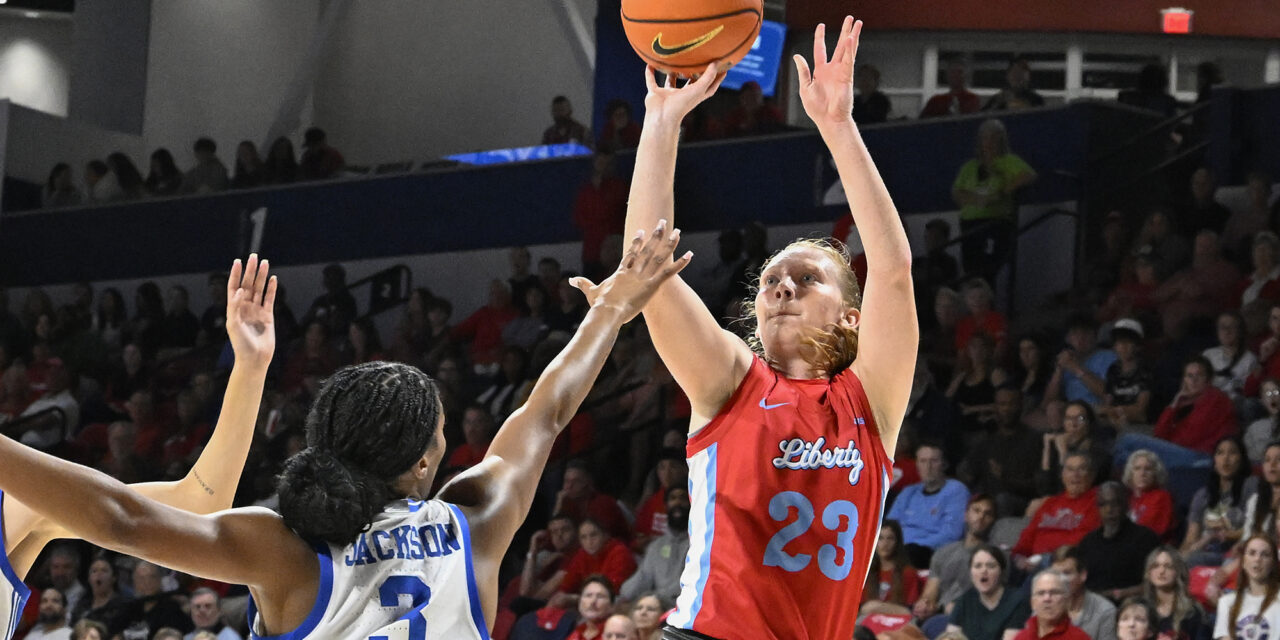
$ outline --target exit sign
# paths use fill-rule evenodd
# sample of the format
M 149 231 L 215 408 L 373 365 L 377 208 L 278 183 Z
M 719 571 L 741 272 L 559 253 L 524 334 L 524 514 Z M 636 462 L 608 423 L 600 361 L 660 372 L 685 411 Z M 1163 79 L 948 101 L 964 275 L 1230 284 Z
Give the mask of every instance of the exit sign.
M 1162 29 L 1164 33 L 1173 34 L 1188 34 L 1191 32 L 1192 10 L 1181 8 L 1169 8 L 1161 10 L 1162 18 Z

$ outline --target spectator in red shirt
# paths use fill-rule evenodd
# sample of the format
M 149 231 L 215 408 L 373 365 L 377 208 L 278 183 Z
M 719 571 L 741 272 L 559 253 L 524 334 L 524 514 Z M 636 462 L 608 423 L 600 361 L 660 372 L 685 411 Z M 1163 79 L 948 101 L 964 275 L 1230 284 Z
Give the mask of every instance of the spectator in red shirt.
M 558 493 L 553 513 L 570 515 L 576 523 L 581 523 L 587 519 L 595 520 L 610 535 L 624 541 L 630 540 L 632 536 L 628 521 L 614 497 L 598 492 L 594 487 L 593 479 L 582 460 L 572 460 L 566 466 L 562 488 Z
M 1004 355 L 1007 351 L 1007 336 L 1008 322 L 1002 313 L 993 309 L 994 293 L 989 284 L 981 278 L 972 278 L 962 285 L 962 294 L 967 314 L 957 322 L 955 330 L 955 350 L 962 353 L 975 333 L 984 333 L 994 340 L 995 353 L 999 361 L 1003 361 Z
M 966 69 L 964 63 L 959 60 L 951 60 L 947 66 L 947 80 L 949 88 L 948 92 L 936 95 L 929 99 L 921 113 L 920 118 L 925 118 L 967 114 L 974 113 L 980 110 L 981 106 L 980 98 L 966 88 Z
M 447 466 L 458 468 L 468 468 L 479 464 L 483 459 L 496 432 L 494 419 L 484 406 L 474 403 L 465 408 L 462 425 L 465 442 L 453 451 L 449 458 Z
M 299 171 L 303 180 L 321 180 L 336 177 L 345 167 L 345 160 L 342 154 L 336 149 L 328 145 L 326 133 L 318 127 L 312 127 L 305 132 L 303 145 L 304 151 L 299 162 Z
M 603 264 L 601 255 L 604 242 L 609 236 L 622 233 L 629 187 L 628 183 L 616 175 L 615 157 L 611 151 L 602 149 L 594 156 L 591 179 L 579 188 L 573 210 L 573 222 L 583 236 L 582 257 L 584 275 L 595 281 L 617 266 Z
M 688 469 L 687 462 L 679 449 L 664 449 L 660 454 L 655 470 L 657 485 L 649 497 L 641 502 L 636 511 L 634 526 L 635 535 L 631 547 L 641 553 L 647 545 L 649 541 L 668 533 L 665 496 L 668 489 L 673 486 L 686 486 L 688 479 Z
M 308 324 L 302 343 L 287 357 L 282 376 L 282 390 L 291 397 L 311 396 L 318 390 L 320 381 L 332 373 L 337 369 L 337 360 L 329 341 L 329 330 L 326 324 L 318 319 Z
M 637 570 L 635 557 L 623 542 L 609 536 L 598 522 L 587 518 L 578 527 L 578 550 L 571 555 L 560 572 L 547 581 L 547 587 L 554 587 L 557 595 L 550 600 L 550 606 L 568 608 L 586 584 L 587 577 L 599 574 L 609 580 L 611 587 L 615 590 Z
M 573 520 L 566 515 L 560 514 L 552 518 L 545 529 L 533 534 L 520 578 L 519 595 L 528 599 L 542 595 L 542 601 L 555 591 L 555 585 L 548 585 L 551 579 L 557 576 L 565 567 L 568 561 L 577 551 L 577 530 Z
M 1172 532 L 1174 511 L 1171 493 L 1164 488 L 1168 480 L 1168 472 L 1158 456 L 1149 450 L 1142 449 L 1132 452 L 1126 462 L 1121 481 L 1130 490 L 1129 505 L 1129 517 L 1137 524 L 1149 528 L 1162 539 L 1167 539 Z
M 1034 567 L 1030 556 L 1046 554 L 1064 545 L 1076 545 L 1087 534 L 1097 528 L 1101 523 L 1096 504 L 1096 489 L 1090 486 L 1093 477 L 1092 458 L 1087 452 L 1070 452 L 1063 459 L 1061 476 L 1064 492 L 1048 498 L 1038 507 L 1011 552 L 1016 566 L 1024 572 Z
M 1078 627 L 1072 625 L 1068 612 L 1069 594 L 1069 582 L 1063 574 L 1049 569 L 1038 574 L 1032 581 L 1031 604 L 1034 615 L 1028 620 L 1026 626 L 1015 636 L 1013 640 L 1089 640 L 1090 636 Z
M 1247 378 L 1243 393 L 1249 397 L 1258 397 L 1261 383 L 1268 378 L 1280 379 L 1280 302 L 1270 304 L 1267 319 L 1267 333 L 1257 342 L 1256 349 L 1260 366 Z
M 195 461 L 196 453 L 209 437 L 210 425 L 199 418 L 200 404 L 194 392 L 190 390 L 182 390 L 176 398 L 176 423 L 169 436 L 164 442 L 161 464 L 167 477 L 181 478 Z
M 1209 383 L 1213 376 L 1212 366 L 1201 356 L 1194 356 L 1184 367 L 1182 387 L 1171 403 L 1162 413 L 1155 428 L 1154 436 L 1167 440 L 1173 444 L 1205 454 L 1211 453 L 1217 440 L 1236 431 L 1236 420 L 1232 402 L 1226 394 Z
M 902 528 L 897 520 L 885 519 L 881 528 L 868 576 L 868 583 L 864 589 L 860 615 L 876 614 L 897 615 L 911 615 L 911 609 L 918 598 L 924 585 L 916 570 L 911 564 L 903 538 Z
M 606 109 L 607 119 L 597 145 L 597 150 L 607 150 L 613 152 L 630 149 L 634 149 L 638 147 L 641 132 L 641 125 L 634 121 L 631 105 L 623 99 L 614 99 L 609 102 Z
M 512 303 L 511 293 L 506 283 L 499 279 L 491 280 L 488 304 L 477 310 L 452 329 L 452 337 L 461 342 L 470 342 L 469 355 L 477 375 L 492 375 L 498 371 L 502 352 L 502 329 L 510 322 L 519 316 L 519 312 Z

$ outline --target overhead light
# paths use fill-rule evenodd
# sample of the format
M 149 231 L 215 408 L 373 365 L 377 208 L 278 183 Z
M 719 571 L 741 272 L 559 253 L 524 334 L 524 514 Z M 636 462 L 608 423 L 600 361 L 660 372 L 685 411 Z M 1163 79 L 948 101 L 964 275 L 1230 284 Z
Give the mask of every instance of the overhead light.
M 28 18 L 39 18 L 41 13 L 34 11 L 28 11 L 24 12 L 24 16 Z
M 7 1 L 9 0 L 0 0 L 0 5 L 7 4 Z

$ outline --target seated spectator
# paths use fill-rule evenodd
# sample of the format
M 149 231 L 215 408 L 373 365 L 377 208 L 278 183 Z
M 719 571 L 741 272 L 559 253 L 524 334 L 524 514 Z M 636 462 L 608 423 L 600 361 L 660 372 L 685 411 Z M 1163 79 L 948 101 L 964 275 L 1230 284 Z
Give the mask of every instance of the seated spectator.
M 508 640 L 583 640 L 602 637 L 604 622 L 611 614 L 614 597 L 614 588 L 608 579 L 600 576 L 591 576 L 584 584 L 581 596 L 572 610 L 556 607 L 549 607 L 523 615 L 513 627 Z
M 1258 397 L 1259 387 L 1262 381 L 1267 378 L 1280 379 L 1280 302 L 1269 304 L 1265 334 L 1255 339 L 1256 350 L 1260 366 L 1251 373 L 1245 384 L 1244 395 L 1251 397 Z
M 643 595 L 636 599 L 631 611 L 631 619 L 635 623 L 640 640 L 662 640 L 663 636 L 661 618 L 671 607 L 654 593 Z
M 1118 430 L 1123 430 L 1130 425 L 1149 424 L 1148 412 L 1154 383 L 1152 374 L 1140 361 L 1139 355 L 1144 337 L 1143 327 L 1136 319 L 1122 318 L 1114 323 L 1112 330 L 1112 348 L 1117 358 L 1106 371 L 1104 390 L 1104 403 L 1098 407 L 1098 414 Z
M 65 614 L 66 621 L 70 622 L 72 613 L 82 600 L 88 593 L 88 589 L 80 580 L 81 558 L 79 551 L 70 543 L 59 543 L 48 547 L 48 572 L 50 585 L 63 595 Z
M 964 455 L 963 444 L 960 435 L 953 427 L 956 420 L 956 409 L 942 389 L 937 388 L 925 357 L 917 357 L 906 417 L 904 417 L 904 428 L 919 438 L 941 440 L 946 443 L 949 456 Z M 900 482 L 904 486 L 915 480 L 907 479 L 904 474 L 904 478 L 895 480 L 895 486 Z M 971 474 L 965 467 L 959 468 L 968 483 Z
M 1189 591 L 1190 580 L 1188 567 L 1178 550 L 1169 546 L 1163 546 L 1150 553 L 1146 560 L 1143 587 L 1143 597 L 1154 606 L 1156 613 L 1155 627 L 1162 638 L 1173 640 L 1193 640 L 1201 637 L 1201 630 L 1204 623 L 1204 613 Z
M 67 623 L 67 614 L 66 599 L 62 592 L 55 587 L 47 587 L 39 592 L 37 625 L 30 630 L 25 636 L 25 640 L 68 640 L 71 636 L 71 630 Z
M 1045 102 L 1042 96 L 1030 88 L 1031 70 L 1029 61 L 1021 57 L 1017 57 L 1010 61 L 1006 74 L 1006 86 L 999 92 L 991 97 L 983 107 L 983 110 L 993 111 L 1014 110 L 1043 106 Z
M 1046 354 L 1046 349 L 1040 337 L 1026 334 L 1016 341 L 1017 355 L 1012 374 L 1011 384 L 1022 392 L 1022 401 L 1025 413 L 1039 413 L 1039 408 L 1045 396 L 1045 392 L 1053 369 L 1053 364 Z M 1023 415 L 1024 419 L 1031 419 L 1030 415 Z
M 337 357 L 330 345 L 328 329 L 325 324 L 317 320 L 308 325 L 303 339 L 286 358 L 281 378 L 282 389 L 291 396 L 312 395 L 319 387 L 319 382 L 338 368 Z
M 1098 527 L 1100 520 L 1096 504 L 1096 488 L 1091 487 L 1090 480 L 1093 476 L 1092 459 L 1088 454 L 1076 452 L 1067 454 L 1063 462 L 1061 480 L 1065 490 L 1061 493 L 1047 498 L 1035 511 L 1011 552 L 1016 566 L 1024 572 L 1032 567 L 1031 556 L 1049 553 L 1060 547 L 1078 544 L 1083 537 Z
M 1252 536 L 1245 542 L 1238 591 L 1222 596 L 1217 605 L 1217 615 L 1213 634 L 1214 640 L 1269 637 L 1272 629 L 1280 628 L 1280 601 L 1275 600 L 1280 587 L 1280 573 L 1277 569 L 1277 547 L 1269 536 Z
M 927 567 L 935 550 L 944 545 L 960 540 L 964 532 L 964 509 L 969 499 L 969 491 L 962 482 L 947 477 L 943 448 L 939 443 L 923 442 L 915 448 L 915 462 L 922 481 L 908 486 L 901 491 L 886 517 L 899 523 L 903 536 L 900 542 L 914 566 Z
M 88 162 L 85 168 L 86 198 L 87 202 L 105 203 L 121 199 L 123 194 L 118 180 L 104 161 L 95 159 Z
M 145 561 L 139 561 L 133 570 L 132 579 L 135 598 L 124 614 L 122 637 L 127 638 L 148 638 L 152 631 L 165 627 L 169 627 L 183 631 L 190 631 L 192 627 L 190 616 L 186 615 L 172 593 L 163 593 L 162 582 L 162 568 Z
M 1207 229 L 1221 235 L 1231 214 L 1230 210 L 1215 199 L 1218 187 L 1215 171 L 1206 166 L 1201 166 L 1192 173 L 1188 196 L 1179 211 L 1180 225 L 1185 233 L 1196 234 Z
M 959 275 L 959 267 L 955 258 L 949 253 L 947 246 L 951 238 L 951 225 L 943 218 L 935 218 L 925 224 L 925 253 L 913 258 L 912 268 L 918 314 L 923 322 L 933 322 L 933 305 L 937 290 L 952 283 Z
M 100 622 L 85 619 L 78 622 L 72 627 L 71 640 L 110 640 L 111 636 L 107 627 Z
M 341 359 L 348 365 L 364 364 L 370 362 L 385 360 L 385 355 L 377 328 L 372 319 L 368 317 L 355 319 L 349 326 L 346 337 L 341 346 Z
M 967 89 L 967 71 L 962 60 L 956 59 L 948 62 L 947 67 L 947 76 L 948 92 L 932 96 L 926 104 L 920 115 L 921 119 L 935 117 L 969 114 L 979 111 L 981 107 L 981 102 L 979 97 Z
M 49 365 L 47 383 L 47 389 L 44 394 L 26 407 L 19 417 L 34 416 L 51 409 L 61 410 L 61 415 L 49 414 L 48 419 L 39 420 L 32 424 L 27 425 L 28 430 L 19 438 L 23 443 L 34 448 L 47 450 L 62 442 L 65 437 L 78 431 L 80 424 L 80 405 L 74 394 L 76 383 L 75 374 L 67 369 L 60 359 L 53 358 L 48 361 Z M 18 433 L 10 437 L 18 437 Z
M 345 168 L 345 159 L 339 151 L 327 143 L 327 136 L 325 131 L 317 127 L 310 127 L 304 134 L 303 152 L 299 161 L 299 175 L 302 180 L 324 180 L 338 177 Z
M 72 620 L 88 619 L 104 625 L 114 633 L 118 633 L 122 626 L 125 609 L 132 603 L 129 598 L 119 593 L 116 568 L 106 556 L 99 556 L 89 564 L 88 577 L 89 592 L 81 601 L 71 615 Z M 110 636 L 104 635 L 102 640 L 109 640 Z
M 483 405 L 473 403 L 465 408 L 462 426 L 465 442 L 456 448 L 449 456 L 447 467 L 468 468 L 479 464 L 483 459 L 496 432 L 496 421 Z
M 1225 555 L 1243 535 L 1245 508 L 1248 500 L 1257 490 L 1257 481 L 1250 473 L 1242 443 L 1235 437 L 1230 436 L 1221 438 L 1213 449 L 1213 468 L 1205 485 L 1193 497 L 1187 520 L 1187 529 L 1181 549 L 1190 566 L 1216 566 L 1221 564 Z
M 620 599 L 627 602 L 635 600 L 644 593 L 654 593 L 664 600 L 673 601 L 681 594 L 680 578 L 690 543 L 688 529 L 690 503 L 687 489 L 683 486 L 672 486 L 666 490 L 666 519 L 671 528 L 670 532 L 651 541 L 646 549 L 637 571 L 621 585 L 619 592 Z
M 177 167 L 171 152 L 166 148 L 161 147 L 151 153 L 149 172 L 144 183 L 145 191 L 152 196 L 164 196 L 176 194 L 182 186 L 183 174 Z
M 546 145 L 572 143 L 590 146 L 592 138 L 588 128 L 574 119 L 572 105 L 569 99 L 564 96 L 556 96 L 553 100 L 551 106 L 551 113 L 554 121 L 553 125 L 544 131 L 541 144 Z
M 589 518 L 597 522 L 611 535 L 622 540 L 629 540 L 631 536 L 630 527 L 624 514 L 615 498 L 597 491 L 594 486 L 594 481 L 585 464 L 579 460 L 573 460 L 566 465 L 562 488 L 557 494 L 553 513 L 569 515 L 578 524 Z
M 1135 523 L 1151 530 L 1163 539 L 1172 534 L 1174 508 L 1171 494 L 1164 488 L 1168 481 L 1168 472 L 1158 456 L 1147 450 L 1137 450 L 1130 455 L 1125 463 L 1121 481 L 1129 491 L 1128 516 Z
M 216 155 L 217 149 L 216 143 L 211 138 L 200 138 L 194 143 L 193 148 L 196 164 L 184 175 L 181 189 L 182 193 L 193 193 L 198 194 L 222 191 L 228 187 L 228 173 L 226 167 Z
M 347 272 L 341 264 L 330 264 L 325 267 L 322 273 L 323 293 L 315 299 L 301 320 L 302 325 L 309 325 L 316 321 L 322 323 L 329 337 L 347 335 L 349 324 L 358 316 L 356 303 L 347 286 Z
M 739 229 L 728 229 L 720 232 L 717 239 L 718 248 L 716 261 L 707 263 L 697 270 L 685 276 L 685 279 L 710 310 L 721 310 L 730 302 L 729 295 L 733 285 L 733 278 L 738 275 L 745 261 L 743 253 L 743 236 Z
M 973 586 L 969 568 L 971 556 L 985 545 L 990 530 L 996 519 L 996 504 L 994 499 L 987 495 L 977 494 L 970 498 L 965 513 L 965 533 L 963 539 L 943 546 L 934 553 L 929 564 L 929 574 L 921 595 L 913 607 L 913 613 L 917 619 L 924 620 L 940 611 L 950 615 L 957 599 Z
M 609 236 L 622 233 L 628 193 L 628 182 L 617 176 L 615 157 L 611 150 L 601 149 L 593 158 L 591 178 L 579 187 L 575 200 L 572 216 L 573 223 L 582 235 L 582 261 L 584 275 L 597 281 L 617 266 L 602 264 L 601 252 L 605 241 Z
M 522 348 L 512 346 L 504 348 L 499 371 L 480 384 L 482 391 L 476 396 L 475 402 L 485 407 L 498 423 L 504 421 L 510 414 L 522 405 L 527 398 L 535 381 L 530 375 L 528 356 Z
M 549 580 L 547 586 L 554 585 L 555 591 L 562 595 L 575 597 L 586 585 L 590 576 L 598 575 L 608 579 L 613 590 L 619 588 L 637 569 L 635 558 L 624 543 L 610 536 L 596 521 L 587 518 L 578 527 L 578 550 L 569 558 L 560 572 Z M 558 598 L 551 601 L 551 605 L 564 607 L 572 598 Z
M 1017 192 L 1037 179 L 1037 174 L 1028 164 L 1011 151 L 1008 134 L 1003 123 L 994 118 L 982 123 L 978 131 L 977 156 L 961 167 L 952 187 L 952 199 L 960 206 L 961 258 L 965 275 L 981 277 L 991 284 L 1007 260 L 1016 228 Z
M 1230 396 L 1233 402 L 1241 400 L 1247 376 L 1258 366 L 1258 358 L 1247 348 L 1244 320 L 1237 311 L 1226 311 L 1217 316 L 1217 331 L 1218 345 L 1204 350 L 1203 355 L 1210 364 L 1213 372 L 1213 385 Z
M 1091 638 L 1088 634 L 1073 624 L 1069 615 L 1068 606 L 1070 599 L 1070 584 L 1067 577 L 1056 571 L 1046 570 L 1036 575 L 1031 584 L 1031 606 L 1033 614 L 1022 629 L 1014 636 L 1013 640 L 1041 640 L 1047 638 L 1058 640 L 1085 640 Z
M 964 437 L 966 447 L 982 434 L 989 430 L 994 418 L 994 402 L 995 388 L 1004 383 L 1008 375 L 995 364 L 994 340 L 985 333 L 977 333 L 970 338 L 967 346 L 963 351 L 964 357 L 958 362 L 956 371 L 946 393 L 960 412 L 959 427 Z
M 1250 463 L 1261 464 L 1263 460 L 1263 455 L 1269 444 L 1280 439 L 1280 382 L 1273 378 L 1266 378 L 1260 386 L 1259 397 L 1267 415 L 1255 421 L 1248 426 L 1244 434 L 1244 440 Z
M 627 101 L 620 99 L 614 99 L 609 102 L 605 111 L 607 120 L 596 146 L 598 150 L 606 150 L 613 152 L 637 148 L 639 143 L 641 131 L 641 125 L 634 120 L 631 105 Z
M 1117 640 L 1151 640 L 1155 638 L 1157 633 L 1156 624 L 1156 614 L 1151 604 L 1140 598 L 1128 598 L 1121 604 L 1118 610 L 1116 629 Z
M 903 540 L 902 528 L 896 520 L 884 519 L 872 558 L 859 615 L 874 614 L 887 614 L 910 615 L 911 609 L 919 596 L 923 585 L 920 576 L 912 565 Z
M 1133 318 L 1150 326 L 1158 327 L 1157 304 L 1154 295 L 1161 285 L 1158 262 L 1150 252 L 1136 254 L 1130 263 L 1121 267 L 1128 272 L 1121 277 L 1119 283 L 1112 289 L 1096 316 L 1099 320 L 1112 320 L 1118 318 Z
M 1066 577 L 1069 586 L 1067 611 L 1073 626 L 1078 627 L 1095 640 L 1115 640 L 1116 616 L 1115 606 L 1105 598 L 1086 589 L 1089 568 L 1083 561 L 1077 547 L 1062 547 L 1054 551 L 1051 570 L 1061 574 Z
M 176 420 L 170 427 L 168 436 L 163 443 L 160 467 L 167 476 L 180 479 L 194 463 L 199 451 L 208 439 L 211 429 L 209 424 L 203 420 L 200 414 L 201 407 L 195 392 L 184 388 L 178 395 L 175 401 L 176 409 Z
M 1164 335 L 1169 338 L 1178 339 L 1185 335 L 1194 321 L 1210 319 L 1226 309 L 1234 308 L 1236 298 L 1234 288 L 1223 284 L 1237 282 L 1241 277 L 1233 265 L 1222 257 L 1217 234 L 1211 230 L 1205 229 L 1198 233 L 1195 239 L 1192 264 L 1164 282 L 1153 295 L 1159 305 L 1159 312 L 1164 323 Z
M 1233 212 L 1223 231 L 1223 243 L 1228 254 L 1235 256 L 1239 262 L 1248 255 L 1251 246 L 1256 248 L 1256 234 L 1267 232 L 1272 214 L 1272 182 L 1270 176 L 1260 171 L 1251 171 L 1246 178 L 1248 200 L 1245 207 Z M 1271 240 L 1274 254 L 1276 240 L 1273 233 Z
M 1159 455 L 1167 467 L 1180 468 L 1196 466 L 1208 460 L 1216 445 L 1229 434 L 1237 432 L 1234 407 L 1226 394 L 1209 384 L 1213 369 L 1203 356 L 1191 356 L 1184 367 L 1181 386 L 1178 393 L 1160 415 L 1154 431 L 1154 437 L 1133 433 L 1125 433 L 1116 441 L 1115 460 L 1118 465 L 1126 460 L 1129 454 L 1138 449 L 1149 449 Z
M 855 74 L 855 82 L 857 90 L 854 100 L 853 117 L 857 124 L 862 125 L 881 123 L 887 121 L 892 107 L 890 100 L 884 93 L 879 90 L 881 75 L 877 67 L 865 63 Z
M 1118 103 L 1158 112 L 1165 117 L 1172 117 L 1178 109 L 1178 102 L 1168 91 L 1168 73 L 1162 65 L 1155 63 L 1151 63 L 1143 66 L 1140 72 L 1136 86 L 1131 89 L 1122 90 L 1118 97 Z
M 42 204 L 43 208 L 54 208 L 74 206 L 81 204 L 84 199 L 82 194 L 74 185 L 73 171 L 68 163 L 58 163 L 52 169 L 47 180 L 43 191 Z
M 933 330 L 922 334 L 920 351 L 934 379 L 951 381 L 957 362 L 957 351 L 955 347 L 955 329 L 962 315 L 963 304 L 962 299 L 956 291 L 947 287 L 941 287 L 937 290 L 934 300 L 934 317 Z
M 1257 327 L 1265 324 L 1269 311 L 1280 299 L 1280 237 L 1270 231 L 1262 231 L 1253 236 L 1251 255 L 1253 271 L 1245 275 L 1239 286 L 1239 302 L 1247 327 Z
M 1026 597 L 1019 589 L 1005 588 L 1006 561 L 1004 553 L 997 547 L 987 544 L 979 544 L 969 555 L 966 562 L 969 581 L 973 584 L 956 601 L 947 626 L 947 632 L 962 632 L 969 640 L 1007 640 L 1018 632 L 1032 613 Z
M 400 362 L 422 362 L 432 336 L 432 329 L 429 318 L 429 307 L 437 299 L 429 289 L 419 287 L 411 291 L 406 302 L 402 316 L 396 327 L 390 349 L 391 356 Z M 452 311 L 452 306 L 450 303 L 444 319 L 445 326 Z M 438 356 L 436 362 L 426 368 L 433 369 L 438 362 Z
M 522 597 L 531 598 L 538 594 L 553 594 L 556 586 L 547 586 L 548 582 L 562 571 L 569 560 L 577 551 L 577 528 L 572 519 L 563 513 L 552 517 L 545 530 L 539 530 L 532 535 L 520 578 L 519 593 Z
M 998 515 L 1024 514 L 1029 501 L 1038 496 L 1036 477 L 1042 449 L 1042 437 L 1024 424 L 1021 419 L 1022 408 L 1021 391 L 1014 387 L 1006 386 L 997 390 L 995 396 L 995 429 L 970 447 L 968 456 L 960 471 L 960 477 L 982 494 L 994 497 Z
M 673 531 L 667 520 L 666 513 L 668 507 L 667 493 L 672 487 L 687 488 L 688 476 L 688 466 L 682 451 L 677 449 L 663 449 L 659 453 L 654 472 L 656 483 L 648 498 L 642 499 L 635 512 L 633 549 L 643 551 L 649 541 Z
M 233 629 L 222 622 L 221 599 L 217 592 L 209 588 L 199 588 L 192 592 L 190 599 L 190 611 L 191 623 L 195 630 L 185 636 L 183 640 L 194 640 L 198 632 L 207 632 L 213 635 L 216 640 L 242 640 L 241 636 Z
M 144 181 L 136 166 L 128 156 L 120 152 L 114 152 L 108 155 L 106 162 L 111 172 L 115 177 L 120 188 L 120 200 L 133 200 L 144 196 Z
M 967 313 L 957 323 L 955 331 L 956 338 L 955 345 L 956 351 L 962 351 L 976 333 L 984 333 L 994 341 L 994 353 L 999 360 L 1007 350 L 1007 336 L 1008 322 L 1004 315 L 993 308 L 994 292 L 989 284 L 980 278 L 971 278 L 963 284 L 961 291 Z
M 255 144 L 249 140 L 242 140 L 237 147 L 234 171 L 231 182 L 231 187 L 237 189 L 257 187 L 264 183 L 265 175 L 265 167 Z
M 160 348 L 191 348 L 195 346 L 200 329 L 199 319 L 189 310 L 189 294 L 186 288 L 181 285 L 173 285 L 170 289 L 165 314 L 160 324 Z
M 293 144 L 287 137 L 282 136 L 274 140 L 269 150 L 263 169 L 263 184 L 289 184 L 297 181 L 299 177 L 299 168 Z
M 742 85 L 738 95 L 738 105 L 724 117 L 724 136 L 735 137 L 775 133 L 784 128 L 785 116 L 778 107 L 765 99 L 761 86 L 756 81 L 748 81 Z M 704 133 L 705 137 L 718 137 L 719 133 L 708 136 Z M 708 129 L 716 129 L 713 125 Z
M 522 296 L 523 309 L 520 315 L 505 326 L 502 332 L 503 343 L 509 347 L 518 347 L 528 352 L 533 350 L 549 332 L 549 319 L 550 313 L 548 295 L 539 282 L 525 286 Z
M 1126 513 L 1129 503 L 1129 495 L 1123 484 L 1109 480 L 1100 486 L 1096 496 L 1101 526 L 1084 537 L 1076 548 L 1082 566 L 1089 569 L 1085 584 L 1091 592 L 1099 593 L 1113 601 L 1119 601 L 1140 594 L 1146 556 L 1160 544 L 1155 532 L 1131 521 Z
M 1155 261 L 1157 268 L 1156 277 L 1160 280 L 1166 279 L 1186 266 L 1191 258 L 1190 242 L 1175 229 L 1176 224 L 1172 212 L 1162 207 L 1157 207 L 1148 214 L 1133 247 L 1133 253 L 1137 256 L 1146 256 Z
M 1058 354 L 1055 369 L 1046 389 L 1046 398 L 1055 400 L 1060 398 L 1068 402 L 1082 401 L 1090 406 L 1101 404 L 1106 392 L 1105 375 L 1117 358 L 1114 350 L 1099 348 L 1097 338 L 1097 323 L 1090 315 L 1076 314 L 1069 319 L 1065 339 L 1068 347 Z
M 114 288 L 106 288 L 99 298 L 97 308 L 90 321 L 90 329 L 106 347 L 114 353 L 123 347 L 122 340 L 124 326 L 127 320 L 127 314 L 122 296 L 119 290 Z
M 1256 481 L 1257 491 L 1245 500 L 1245 519 L 1242 531 L 1244 536 L 1261 535 L 1269 535 L 1277 529 L 1275 515 L 1280 507 L 1280 442 L 1273 442 L 1265 447 L 1261 468 L 1261 481 Z
M 640 640 L 637 626 L 628 616 L 621 614 L 616 614 L 609 617 L 606 621 L 602 629 L 600 636 L 601 640 Z
M 469 354 L 477 375 L 491 375 L 499 371 L 501 356 L 501 337 L 503 328 L 518 316 L 519 312 L 512 302 L 511 293 L 506 283 L 498 279 L 493 279 L 490 284 L 488 303 L 476 311 L 452 329 L 452 338 L 464 343 L 469 343 Z
M 1069 402 L 1063 410 L 1062 431 L 1044 434 L 1040 469 L 1036 477 L 1040 495 L 1051 495 L 1063 489 L 1060 482 L 1062 465 L 1068 455 L 1077 453 L 1089 456 L 1093 473 L 1087 480 L 1091 486 L 1099 481 L 1100 472 L 1109 468 L 1111 455 L 1109 447 L 1100 431 L 1095 415 L 1090 407 L 1082 401 Z

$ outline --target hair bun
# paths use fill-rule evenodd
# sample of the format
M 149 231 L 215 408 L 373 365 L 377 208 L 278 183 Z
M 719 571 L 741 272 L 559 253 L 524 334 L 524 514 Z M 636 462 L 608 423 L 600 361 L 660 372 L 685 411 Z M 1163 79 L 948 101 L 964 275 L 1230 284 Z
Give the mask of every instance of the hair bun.
M 308 447 L 287 461 L 278 484 L 281 514 L 286 524 L 304 538 L 321 540 L 340 545 L 348 544 L 367 528 L 385 503 L 391 498 L 389 487 L 381 480 L 369 472 L 348 466 L 331 452 L 313 447 Z

